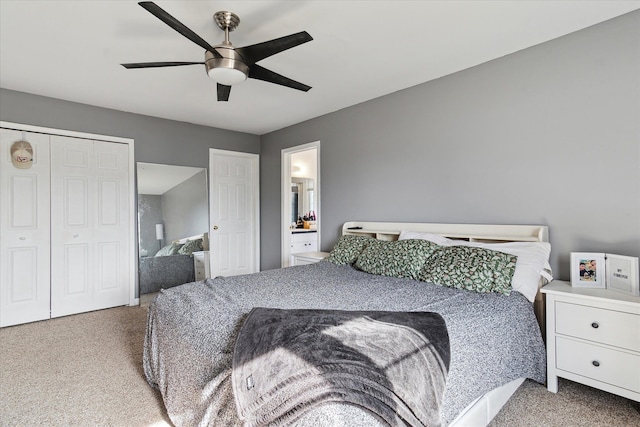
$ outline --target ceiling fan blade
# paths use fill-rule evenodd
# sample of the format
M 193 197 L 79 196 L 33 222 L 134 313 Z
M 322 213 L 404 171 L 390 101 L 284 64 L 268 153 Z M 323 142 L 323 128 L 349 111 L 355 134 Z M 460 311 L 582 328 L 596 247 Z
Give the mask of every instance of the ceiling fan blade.
M 219 83 L 217 85 L 217 95 L 218 101 L 228 101 L 231 89 L 231 86 L 223 85 Z
M 144 1 L 138 3 L 138 4 L 179 33 L 188 39 L 210 52 L 217 58 L 223 58 L 215 49 L 215 48 L 171 15 L 151 1 Z
M 260 66 L 256 64 L 252 64 L 250 68 L 248 77 L 272 83 L 281 85 L 306 92 L 311 88 L 311 87 L 286 77 Z
M 245 60 L 249 64 L 255 63 L 263 59 L 283 51 L 313 40 L 313 38 L 305 31 L 272 40 L 252 45 L 235 49 Z
M 190 65 L 197 65 L 195 64 L 203 65 L 205 62 L 148 62 L 146 63 L 130 63 L 120 64 L 124 67 L 128 69 L 149 68 L 164 67 L 168 67 Z

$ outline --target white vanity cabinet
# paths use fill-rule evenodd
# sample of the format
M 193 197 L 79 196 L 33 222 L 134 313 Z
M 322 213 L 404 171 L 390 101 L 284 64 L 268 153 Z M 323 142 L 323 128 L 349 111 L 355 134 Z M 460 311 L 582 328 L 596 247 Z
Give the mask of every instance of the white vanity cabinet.
M 291 236 L 290 245 L 290 260 L 289 265 L 295 265 L 295 260 L 293 255 L 299 253 L 315 252 L 318 251 L 318 237 L 316 231 L 301 231 L 297 232 L 292 232 Z
M 197 252 L 193 252 L 194 267 L 195 273 L 195 280 L 200 281 L 210 278 L 210 262 L 209 251 L 199 251 Z
M 632 296 L 606 289 L 588 289 L 571 287 L 568 282 L 554 281 L 540 290 L 546 295 L 547 353 L 547 390 L 556 393 L 558 388 L 558 376 L 584 384 L 640 402 L 640 297 Z
M 317 232 L 313 231 L 306 232 L 293 232 L 291 238 L 291 254 L 305 252 L 314 252 L 318 250 L 318 245 Z

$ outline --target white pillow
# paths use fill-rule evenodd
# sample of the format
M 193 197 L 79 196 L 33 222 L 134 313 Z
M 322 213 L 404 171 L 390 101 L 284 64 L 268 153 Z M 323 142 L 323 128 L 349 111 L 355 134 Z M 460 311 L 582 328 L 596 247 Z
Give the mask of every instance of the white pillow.
M 549 257 L 551 248 L 549 242 L 521 242 L 493 243 L 471 242 L 459 240 L 453 240 L 436 234 L 407 231 L 402 230 L 398 240 L 411 239 L 422 239 L 427 240 L 442 246 L 468 246 L 484 248 L 510 254 L 517 256 L 516 269 L 512 279 L 512 289 L 519 292 L 525 296 L 529 301 L 533 302 L 538 291 L 539 281 L 541 276 L 550 282 L 553 278 L 549 261 Z

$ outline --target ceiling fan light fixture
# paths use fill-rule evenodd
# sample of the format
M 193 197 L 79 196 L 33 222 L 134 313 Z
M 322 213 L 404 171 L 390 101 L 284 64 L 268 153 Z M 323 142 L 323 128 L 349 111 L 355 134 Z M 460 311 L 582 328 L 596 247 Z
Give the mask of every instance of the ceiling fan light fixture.
M 249 68 L 245 63 L 235 59 L 237 55 L 233 50 L 226 48 L 220 48 L 219 51 L 223 58 L 216 58 L 208 50 L 205 54 L 205 66 L 208 76 L 213 80 L 223 85 L 230 86 L 244 82 L 247 78 L 249 73 Z
M 237 69 L 233 68 L 213 68 L 208 71 L 209 77 L 216 82 L 224 85 L 231 86 L 244 82 L 247 78 L 247 75 L 243 72 Z

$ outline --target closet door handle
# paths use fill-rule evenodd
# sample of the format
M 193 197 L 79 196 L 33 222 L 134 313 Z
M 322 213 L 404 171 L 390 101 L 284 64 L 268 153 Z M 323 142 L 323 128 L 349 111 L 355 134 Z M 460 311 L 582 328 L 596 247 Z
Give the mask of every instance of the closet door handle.
M 596 367 L 599 367 L 600 366 L 600 362 L 596 360 L 594 360 L 593 362 L 592 360 L 592 365 Z
M 19 236 L 19 240 L 24 240 L 22 241 L 26 240 L 26 237 L 25 236 L 21 236 L 20 238 Z
M 592 328 L 596 329 L 599 328 L 599 324 L 596 322 L 594 322 L 591 324 Z

